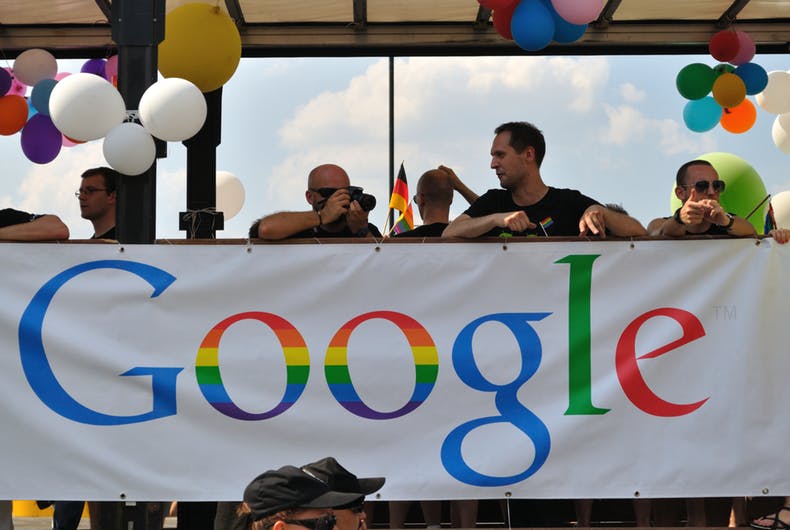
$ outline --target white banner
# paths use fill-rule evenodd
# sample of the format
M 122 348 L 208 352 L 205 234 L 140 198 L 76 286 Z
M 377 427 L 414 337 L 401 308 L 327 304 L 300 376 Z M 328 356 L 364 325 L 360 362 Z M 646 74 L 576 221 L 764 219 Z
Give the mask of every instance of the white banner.
M 382 499 L 479 498 L 565 498 L 790 495 L 788 316 L 790 248 L 767 240 L 690 241 L 474 243 L 424 243 L 170 246 L 70 244 L 7 244 L 0 246 L 0 348 L 1 498 L 234 500 L 257 473 L 286 464 L 300 465 L 331 455 L 359 476 L 386 476 Z

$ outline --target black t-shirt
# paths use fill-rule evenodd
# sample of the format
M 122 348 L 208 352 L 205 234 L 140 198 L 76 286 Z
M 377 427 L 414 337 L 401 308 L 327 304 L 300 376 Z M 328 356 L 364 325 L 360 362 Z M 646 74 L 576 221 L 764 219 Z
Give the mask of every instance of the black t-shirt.
M 562 236 L 579 236 L 579 221 L 585 210 L 591 206 L 599 203 L 593 199 L 582 194 L 576 190 L 549 187 L 548 191 L 544 197 L 535 204 L 528 206 L 519 206 L 515 204 L 509 191 L 501 189 L 490 189 L 470 206 L 464 213 L 472 217 L 480 217 L 495 213 L 513 212 L 519 210 L 524 211 L 531 221 L 537 225 L 535 229 L 513 233 L 513 235 Z M 497 236 L 508 230 L 498 227 L 489 232 L 484 236 Z
M 41 216 L 17 210 L 8 208 L 0 210 L 0 228 L 24 223 L 32 221 Z
M 347 226 L 337 232 L 333 232 L 325 231 L 322 227 L 311 228 L 298 233 L 293 234 L 287 238 L 339 238 L 362 237 L 354 233 L 353 234 Z M 376 226 L 368 222 L 368 232 L 370 233 L 363 236 L 371 235 L 375 237 L 382 237 L 380 232 Z
M 395 235 L 392 237 L 441 237 L 443 231 L 449 225 L 446 223 L 433 223 L 426 225 L 422 225 L 412 230 Z
M 108 239 L 115 240 L 116 238 L 116 233 L 115 226 L 104 233 L 100 235 L 96 235 L 91 238 L 93 239 Z

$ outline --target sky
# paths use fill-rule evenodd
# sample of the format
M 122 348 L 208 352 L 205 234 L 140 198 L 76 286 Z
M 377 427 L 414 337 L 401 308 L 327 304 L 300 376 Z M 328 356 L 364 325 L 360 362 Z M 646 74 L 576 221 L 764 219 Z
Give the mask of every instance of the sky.
M 420 174 L 441 164 L 450 166 L 477 194 L 499 186 L 488 156 L 495 126 L 507 121 L 531 121 L 544 132 L 548 149 L 540 173 L 548 185 L 578 189 L 603 203 L 619 203 L 645 225 L 654 217 L 669 215 L 675 170 L 684 162 L 710 152 L 729 152 L 752 164 L 771 194 L 790 189 L 790 159 L 773 144 L 770 131 L 775 117 L 758 107 L 758 121 L 747 133 L 734 135 L 718 127 L 706 133 L 693 133 L 683 124 L 682 113 L 686 100 L 676 92 L 675 77 L 680 69 L 694 61 L 716 66 L 712 56 L 682 56 L 502 57 L 404 57 L 395 59 L 395 171 L 403 161 L 412 194 Z M 331 162 L 345 167 L 354 183 L 377 197 L 379 203 L 369 219 L 381 229 L 385 223 L 389 193 L 388 58 L 244 59 L 223 89 L 222 142 L 217 151 L 217 170 L 227 171 L 241 179 L 246 196 L 242 210 L 217 233 L 217 238 L 245 238 L 252 220 L 276 211 L 309 209 L 304 197 L 307 175 L 314 166 Z M 81 219 L 75 195 L 83 169 L 105 164 L 101 140 L 63 149 L 54 161 L 40 166 L 25 159 L 18 134 L 0 137 L 0 154 L 4 168 L 0 177 L 0 206 L 59 215 L 70 228 L 72 239 L 89 238 L 93 232 L 89 222 Z M 178 212 L 186 210 L 186 149 L 179 143 L 169 142 L 167 158 L 157 160 L 157 239 L 183 239 L 186 234 L 178 230 Z M 790 55 L 758 55 L 752 60 L 768 70 L 790 70 Z M 83 60 L 58 60 L 59 72 L 79 72 Z M 461 214 L 467 205 L 457 193 L 450 216 Z

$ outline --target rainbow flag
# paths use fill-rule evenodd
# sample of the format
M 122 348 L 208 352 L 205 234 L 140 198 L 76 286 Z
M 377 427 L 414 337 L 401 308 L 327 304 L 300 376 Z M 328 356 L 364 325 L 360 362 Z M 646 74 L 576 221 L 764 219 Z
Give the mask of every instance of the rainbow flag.
M 396 235 L 406 231 L 412 230 L 414 227 L 412 206 L 409 200 L 408 184 L 403 163 L 400 168 L 393 190 L 389 205 L 390 210 L 394 209 L 399 211 L 400 215 L 394 224 L 392 230 Z

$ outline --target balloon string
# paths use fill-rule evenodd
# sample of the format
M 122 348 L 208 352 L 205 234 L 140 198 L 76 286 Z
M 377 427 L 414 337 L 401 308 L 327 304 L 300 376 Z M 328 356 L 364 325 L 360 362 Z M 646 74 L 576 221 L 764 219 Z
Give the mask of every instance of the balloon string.
M 213 207 L 208 208 L 193 210 L 189 210 L 183 214 L 182 219 L 190 224 L 191 229 L 190 234 L 194 235 L 197 231 L 201 224 L 201 220 L 204 214 L 208 214 L 211 215 L 211 222 L 210 231 L 215 232 L 215 216 L 223 212 L 219 212 Z

